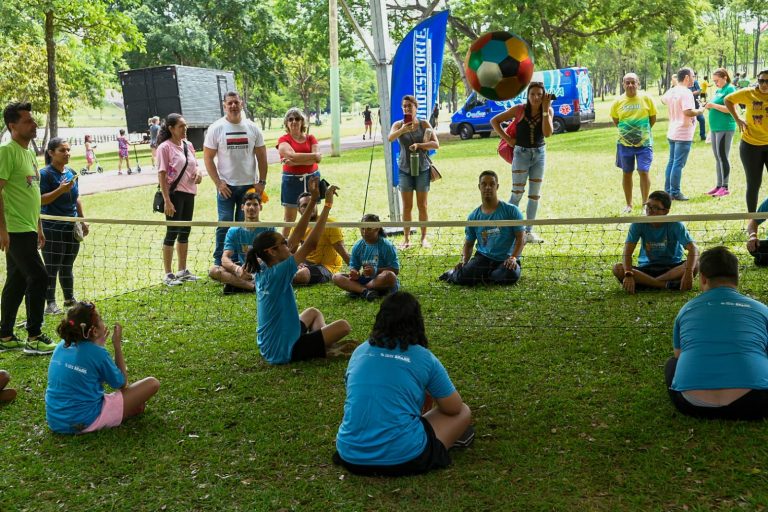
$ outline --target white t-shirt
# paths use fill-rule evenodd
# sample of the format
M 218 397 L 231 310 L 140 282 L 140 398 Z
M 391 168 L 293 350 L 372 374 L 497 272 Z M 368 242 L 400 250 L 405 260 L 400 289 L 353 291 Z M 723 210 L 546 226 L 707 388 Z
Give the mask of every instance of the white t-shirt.
M 204 143 L 204 147 L 217 150 L 217 168 L 219 176 L 229 185 L 237 186 L 244 185 L 252 185 L 258 181 L 257 164 L 253 148 L 265 146 L 263 135 L 255 123 L 244 118 L 237 124 L 230 123 L 226 118 L 221 118 L 212 124 L 208 129 Z

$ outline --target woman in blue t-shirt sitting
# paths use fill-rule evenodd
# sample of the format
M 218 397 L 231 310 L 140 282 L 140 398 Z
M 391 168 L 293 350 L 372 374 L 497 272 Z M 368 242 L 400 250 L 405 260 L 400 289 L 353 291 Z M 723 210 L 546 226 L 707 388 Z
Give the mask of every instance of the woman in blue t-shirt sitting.
M 309 181 L 310 202 L 288 239 L 278 232 L 263 232 L 256 239 L 246 258 L 245 270 L 254 275 L 257 295 L 257 341 L 260 352 L 269 364 L 283 364 L 296 361 L 326 357 L 326 349 L 348 335 L 352 329 L 346 320 L 339 320 L 326 325 L 323 314 L 317 308 L 309 308 L 299 314 L 291 282 L 299 266 L 317 246 L 332 206 L 337 187 L 331 185 L 326 192 L 324 207 L 308 237 L 293 255 L 289 248 L 298 246 L 301 237 L 305 233 L 319 197 L 319 178 L 313 177 Z
M 363 475 L 400 476 L 421 473 L 451 465 L 449 450 L 452 446 L 468 446 L 474 437 L 474 431 L 470 424 L 471 412 L 455 388 L 442 364 L 428 349 L 423 317 L 417 298 L 406 292 L 397 292 L 383 300 L 368 341 L 360 345 L 352 354 L 345 376 L 347 396 L 344 409 L 344 416 L 337 435 L 334 462 L 342 465 L 353 473 Z M 427 394 L 432 396 L 438 406 L 421 415 Z
M 57 277 L 61 284 L 65 308 L 73 306 L 76 302 L 74 291 L 73 265 L 79 251 L 80 240 L 89 233 L 88 223 L 67 222 L 43 220 L 42 225 L 46 240 L 42 253 L 48 275 L 48 285 L 46 293 L 46 314 L 60 314 L 61 310 L 56 303 L 56 285 Z M 84 216 L 77 182 L 78 174 L 68 166 L 70 158 L 70 144 L 62 138 L 56 137 L 49 141 L 45 155 L 46 167 L 40 171 L 41 212 L 48 215 L 80 218 Z
M 114 351 L 114 361 L 104 346 L 110 333 L 93 303 L 79 302 L 69 310 L 57 328 L 57 332 L 63 339 L 55 348 L 48 370 L 48 383 L 45 395 L 46 419 L 52 431 L 63 434 L 81 434 L 119 426 L 126 418 L 140 414 L 144 411 L 147 402 L 159 389 L 159 381 L 153 377 L 148 377 L 128 385 L 127 369 L 122 351 L 122 326 L 115 323 L 112 339 Z M 117 391 L 109 394 L 104 394 L 104 382 Z

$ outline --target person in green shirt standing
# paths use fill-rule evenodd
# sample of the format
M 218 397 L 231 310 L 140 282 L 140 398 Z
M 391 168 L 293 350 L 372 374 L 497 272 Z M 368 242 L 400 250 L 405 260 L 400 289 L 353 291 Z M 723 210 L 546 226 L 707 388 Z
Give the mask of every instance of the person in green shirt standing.
M 31 115 L 31 104 L 14 102 L 7 105 L 3 112 L 4 122 L 11 134 L 11 141 L 0 147 L 0 248 L 6 255 L 6 279 L 0 300 L 0 352 L 23 348 L 24 353 L 35 355 L 50 355 L 57 345 L 42 331 L 47 283 L 47 273 L 38 249 L 43 247 L 45 240 L 40 220 L 41 200 L 39 185 L 39 175 L 35 153 L 29 146 L 37 131 L 37 125 Z M 17 311 L 23 300 L 26 305 L 26 328 L 29 335 L 25 344 L 13 332 Z
M 710 130 L 711 143 L 716 163 L 716 184 L 707 194 L 714 197 L 722 197 L 730 194 L 729 189 L 730 162 L 729 155 L 737 124 L 724 104 L 724 98 L 736 90 L 726 69 L 718 68 L 712 75 L 716 89 L 712 101 L 705 103 L 704 108 L 708 111 Z

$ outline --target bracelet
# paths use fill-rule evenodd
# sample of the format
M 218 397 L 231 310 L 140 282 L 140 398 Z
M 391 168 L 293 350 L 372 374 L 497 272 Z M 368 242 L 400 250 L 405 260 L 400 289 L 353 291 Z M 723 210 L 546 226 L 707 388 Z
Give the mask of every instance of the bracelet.
M 755 233 L 750 233 L 749 235 L 749 239 L 757 239 L 757 234 Z
M 546 117 L 550 117 L 549 116 L 548 112 L 546 112 L 541 115 L 546 118 Z
M 266 180 L 260 180 L 262 179 L 258 180 L 257 184 L 261 185 L 265 185 L 267 184 Z
M 324 204 L 324 208 L 326 208 L 330 210 L 332 207 L 333 206 L 332 203 L 325 202 Z
M 625 277 L 634 277 L 634 272 L 632 271 L 626 271 L 624 274 Z

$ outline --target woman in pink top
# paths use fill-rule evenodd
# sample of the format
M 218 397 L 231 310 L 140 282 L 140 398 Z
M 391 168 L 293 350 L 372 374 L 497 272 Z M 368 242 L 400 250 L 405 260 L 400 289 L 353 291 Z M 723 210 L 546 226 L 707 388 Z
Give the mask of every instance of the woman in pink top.
M 296 219 L 298 208 L 298 196 L 307 191 L 308 179 L 313 176 L 320 177 L 318 165 L 322 157 L 319 151 L 317 139 L 312 135 L 306 133 L 306 118 L 300 109 L 294 107 L 285 112 L 284 123 L 287 133 L 278 139 L 277 146 L 283 167 L 281 190 L 281 203 L 284 207 L 284 222 L 292 222 Z M 291 228 L 283 228 L 283 235 L 288 236 Z
M 166 220 L 183 221 L 191 221 L 193 217 L 195 197 L 198 185 L 202 179 L 202 174 L 198 172 L 198 168 L 194 146 L 186 139 L 187 123 L 180 114 L 173 113 L 168 115 L 158 135 L 157 164 L 159 184 L 164 199 Z M 164 284 L 171 286 L 179 285 L 186 281 L 195 281 L 199 279 L 187 269 L 188 240 L 191 228 L 189 226 L 179 227 L 168 226 L 163 244 Z M 173 248 L 175 244 L 178 260 L 178 272 L 172 273 Z

